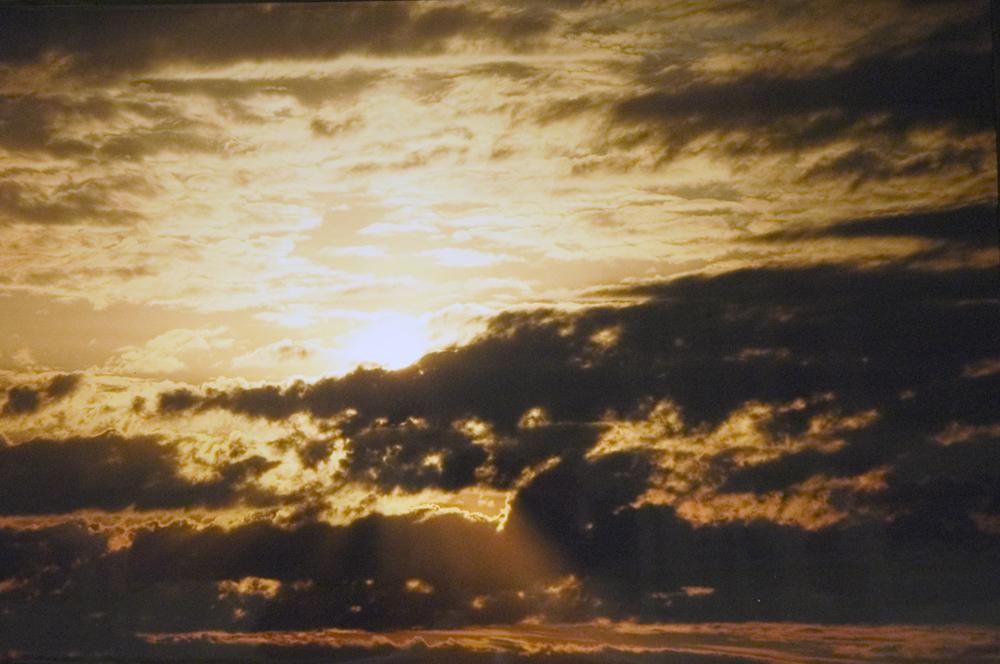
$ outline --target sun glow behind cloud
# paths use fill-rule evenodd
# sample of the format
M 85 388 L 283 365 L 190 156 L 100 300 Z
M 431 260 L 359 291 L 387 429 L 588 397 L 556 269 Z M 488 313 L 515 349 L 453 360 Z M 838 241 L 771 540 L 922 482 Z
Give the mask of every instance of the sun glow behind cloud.
M 423 317 L 387 312 L 376 315 L 373 319 L 346 337 L 339 352 L 344 366 L 371 363 L 389 369 L 397 369 L 410 365 L 431 349 L 432 342 L 426 321 Z

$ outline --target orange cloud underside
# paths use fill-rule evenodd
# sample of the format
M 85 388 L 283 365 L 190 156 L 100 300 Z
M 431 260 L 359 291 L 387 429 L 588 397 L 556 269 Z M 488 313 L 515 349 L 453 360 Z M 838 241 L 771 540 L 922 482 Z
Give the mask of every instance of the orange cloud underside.
M 360 630 L 343 630 L 236 632 L 211 631 L 184 633 L 142 634 L 142 638 L 150 643 L 203 641 L 218 644 L 250 646 L 317 646 L 333 648 L 408 648 L 455 649 L 479 653 L 554 654 L 588 654 L 615 651 L 638 654 L 684 653 L 694 655 L 712 655 L 779 664 L 870 662 L 989 661 L 1000 639 L 1000 629 L 990 627 L 889 625 L 879 626 L 759 623 L 651 624 L 602 621 L 583 624 L 523 624 L 446 630 L 404 630 L 374 633 Z

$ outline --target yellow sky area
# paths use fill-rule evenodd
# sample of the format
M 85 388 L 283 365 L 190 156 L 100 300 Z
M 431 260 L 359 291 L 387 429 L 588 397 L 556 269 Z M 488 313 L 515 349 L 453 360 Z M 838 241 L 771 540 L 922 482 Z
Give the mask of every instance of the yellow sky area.
M 644 91 L 633 70 L 667 25 L 674 37 L 741 25 L 741 12 L 682 12 L 676 7 L 648 8 L 616 19 L 624 26 L 643 24 L 626 49 L 619 34 L 557 35 L 546 47 L 522 52 L 490 51 L 458 39 L 439 55 L 384 58 L 351 56 L 329 60 L 279 60 L 211 66 L 174 63 L 93 86 L 54 76 L 44 92 L 69 108 L 96 104 L 104 111 L 62 111 L 52 123 L 59 138 L 99 144 L 98 157 L 80 160 L 15 152 L 5 154 L 5 180 L 15 185 L 17 204 L 0 226 L 6 316 L 0 322 L 0 366 L 13 368 L 25 351 L 39 367 L 100 370 L 200 382 L 221 375 L 267 380 L 341 373 L 361 362 L 401 367 L 428 350 L 468 338 L 485 316 L 510 307 L 581 302 L 588 287 L 639 278 L 657 278 L 779 261 L 883 260 L 913 249 L 916 241 L 825 241 L 811 244 L 807 252 L 783 252 L 746 242 L 748 236 L 793 224 L 816 226 L 840 219 L 989 198 L 994 188 L 993 172 L 914 175 L 852 186 L 849 180 L 801 181 L 809 168 L 850 151 L 850 141 L 783 154 L 743 154 L 736 160 L 714 150 L 712 135 L 666 163 L 655 140 L 614 147 L 636 131 L 611 124 L 607 113 L 617 100 Z M 738 72 L 771 56 L 762 45 L 748 62 L 726 62 L 691 37 L 690 52 L 703 71 Z M 837 41 L 816 32 L 812 22 L 786 47 L 814 58 L 835 58 Z M 908 137 L 907 159 L 931 152 L 945 139 L 931 130 Z M 958 149 L 993 149 L 992 136 L 949 138 Z M 729 37 L 764 44 L 768 34 L 745 26 Z M 888 21 L 892 14 L 882 6 L 866 10 L 866 21 Z M 11 91 L 35 90 L 29 78 L 6 82 Z M 54 334 L 57 329 L 94 329 L 89 335 Z M 568 12 L 585 23 L 591 9 Z M 902 32 L 929 29 L 920 19 Z M 95 321 L 128 320 L 125 326 Z

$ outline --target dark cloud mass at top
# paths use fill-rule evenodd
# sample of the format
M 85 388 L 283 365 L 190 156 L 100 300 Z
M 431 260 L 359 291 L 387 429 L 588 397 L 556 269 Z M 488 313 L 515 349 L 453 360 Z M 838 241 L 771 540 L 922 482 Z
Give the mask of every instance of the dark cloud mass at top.
M 10 6 L 0 8 L 0 495 L 0 661 L 705 662 L 995 662 L 1000 651 L 1000 295 L 996 182 L 995 64 L 986 2 L 625 2 L 407 2 Z
M 989 20 L 982 14 L 967 22 L 966 41 L 954 41 L 954 29 L 942 31 L 907 51 L 878 53 L 838 67 L 829 67 L 798 74 L 782 74 L 754 71 L 723 81 L 687 81 L 620 101 L 614 109 L 614 118 L 621 123 L 646 125 L 662 137 L 668 154 L 674 154 L 696 139 L 713 135 L 723 148 L 735 155 L 759 152 L 802 150 L 850 138 L 869 141 L 889 136 L 898 141 L 910 130 L 941 126 L 956 134 L 989 131 L 993 125 L 993 73 L 991 52 L 980 45 Z M 846 172 L 860 171 L 863 178 L 881 175 L 872 157 L 826 165 Z
M 545 33 L 554 18 L 542 8 L 513 6 L 492 11 L 455 5 L 419 6 L 414 3 L 355 3 L 322 5 L 303 3 L 278 8 L 267 5 L 233 7 L 219 6 L 119 6 L 109 10 L 90 7 L 10 7 L 3 9 L 0 33 L 0 62 L 21 65 L 60 55 L 70 56 L 72 71 L 85 75 L 116 75 L 174 62 L 221 64 L 250 60 L 333 57 L 353 52 L 392 55 L 436 52 L 453 36 L 482 37 L 510 44 Z

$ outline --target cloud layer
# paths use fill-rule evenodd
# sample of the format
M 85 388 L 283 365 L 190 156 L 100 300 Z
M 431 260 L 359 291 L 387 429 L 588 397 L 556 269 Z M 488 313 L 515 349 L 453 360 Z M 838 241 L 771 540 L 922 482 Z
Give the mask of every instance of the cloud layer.
M 987 3 L 878 1 L 750 4 L 628 1 L 617 3 L 384 3 L 0 8 L 0 539 L 0 659 L 312 660 L 826 662 L 993 661 L 1000 618 L 1000 336 L 994 83 Z

